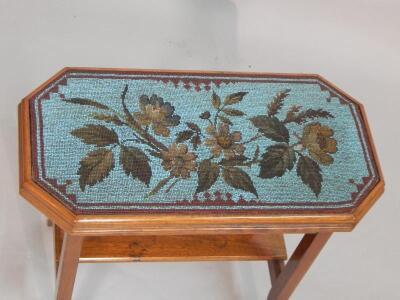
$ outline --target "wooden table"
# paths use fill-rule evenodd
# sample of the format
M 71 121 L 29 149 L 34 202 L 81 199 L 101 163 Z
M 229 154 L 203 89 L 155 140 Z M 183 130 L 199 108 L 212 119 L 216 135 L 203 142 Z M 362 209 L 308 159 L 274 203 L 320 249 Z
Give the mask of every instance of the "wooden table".
M 55 259 L 57 274 L 56 300 L 71 299 L 78 262 L 240 260 L 268 260 L 272 286 L 267 299 L 288 299 L 333 232 L 351 231 L 383 192 L 384 183 L 363 107 L 358 102 L 318 75 L 107 69 L 65 68 L 28 95 L 19 105 L 20 164 L 20 193 L 54 223 Z M 292 233 L 305 235 L 288 261 L 283 236 Z

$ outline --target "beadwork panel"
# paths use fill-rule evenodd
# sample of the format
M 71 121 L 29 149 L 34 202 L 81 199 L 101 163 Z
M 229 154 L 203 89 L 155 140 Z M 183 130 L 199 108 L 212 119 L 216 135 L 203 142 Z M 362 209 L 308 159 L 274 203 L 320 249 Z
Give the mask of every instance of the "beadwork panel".
M 357 105 L 316 78 L 229 75 L 167 74 L 151 72 L 101 73 L 68 72 L 31 99 L 32 136 L 35 180 L 58 199 L 77 213 L 166 212 L 237 212 L 250 211 L 264 213 L 279 211 L 353 209 L 377 182 L 378 176 Z

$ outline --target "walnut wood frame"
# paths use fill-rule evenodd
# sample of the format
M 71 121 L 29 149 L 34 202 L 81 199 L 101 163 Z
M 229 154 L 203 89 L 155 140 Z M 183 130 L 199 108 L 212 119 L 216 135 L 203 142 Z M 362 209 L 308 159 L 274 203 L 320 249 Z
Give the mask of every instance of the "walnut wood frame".
M 269 237 L 276 236 L 270 240 L 281 248 L 277 256 L 264 256 L 263 259 L 268 259 L 272 285 L 268 299 L 287 299 L 333 232 L 351 231 L 358 223 L 384 191 L 384 181 L 376 151 L 373 143 L 364 108 L 360 103 L 320 76 L 312 74 L 298 74 L 252 73 L 251 74 L 270 76 L 287 76 L 299 78 L 314 78 L 324 83 L 353 101 L 359 106 L 371 146 L 373 158 L 378 168 L 379 181 L 359 205 L 352 210 L 347 212 L 330 213 L 316 212 L 269 214 L 207 214 L 203 213 L 190 215 L 166 213 L 147 215 L 126 214 L 122 215 L 93 215 L 75 214 L 37 184 L 33 179 L 32 173 L 31 138 L 30 133 L 29 100 L 44 87 L 67 72 L 76 71 L 126 72 L 136 70 L 121 69 L 74 68 L 64 68 L 59 72 L 23 99 L 19 105 L 19 130 L 20 194 L 45 215 L 64 232 L 64 240 L 61 251 L 61 238 L 56 245 L 56 259 L 61 256 L 60 265 L 58 269 L 58 290 L 56 299 L 70 299 L 77 266 L 80 259 L 81 249 L 85 239 L 90 237 L 129 236 L 180 236 L 185 235 L 214 236 L 219 235 L 229 237 L 236 235 L 253 235 Z M 306 234 L 288 262 L 284 265 L 286 251 L 279 242 L 282 236 L 288 233 L 301 233 Z M 190 74 L 249 75 L 249 73 L 241 73 L 198 71 L 180 71 L 173 70 L 161 72 L 173 74 Z M 139 70 L 145 72 L 158 72 L 153 70 Z M 219 259 L 227 259 L 228 255 L 219 257 Z M 179 258 L 171 260 L 183 260 L 183 256 Z

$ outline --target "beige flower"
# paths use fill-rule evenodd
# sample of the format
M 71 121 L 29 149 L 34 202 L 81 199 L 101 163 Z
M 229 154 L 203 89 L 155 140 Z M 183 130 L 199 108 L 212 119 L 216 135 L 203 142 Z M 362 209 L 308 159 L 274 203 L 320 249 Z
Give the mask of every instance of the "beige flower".
M 329 165 L 333 163 L 333 157 L 329 154 L 337 152 L 337 144 L 336 140 L 332 137 L 334 133 L 330 127 L 322 125 L 319 123 L 313 123 L 308 125 L 304 128 L 303 135 L 301 142 L 304 147 L 308 149 L 308 151 L 312 158 L 324 165 Z
M 196 155 L 192 152 L 188 152 L 188 147 L 184 144 L 178 144 L 173 143 L 168 149 L 167 151 L 161 151 L 161 155 L 163 160 L 162 165 L 166 171 L 170 171 L 171 175 L 175 177 L 187 178 L 190 177 L 190 171 L 196 171 Z
M 230 129 L 228 124 L 223 123 L 219 125 L 217 130 L 211 124 L 207 129 L 207 133 L 212 137 L 205 139 L 205 144 L 210 148 L 212 153 L 215 157 L 219 157 L 223 153 L 224 157 L 227 159 L 233 158 L 234 156 L 243 154 L 245 149 L 244 145 L 239 143 L 242 138 L 241 132 L 237 131 L 230 133 Z
M 168 102 L 164 102 L 162 98 L 156 95 L 152 95 L 150 98 L 146 95 L 142 95 L 140 98 L 140 112 L 135 112 L 133 115 L 135 119 L 140 125 L 145 126 L 150 126 L 156 135 L 167 137 L 170 135 L 170 131 L 168 127 L 177 126 L 180 122 L 180 116 L 174 114 L 174 107 Z

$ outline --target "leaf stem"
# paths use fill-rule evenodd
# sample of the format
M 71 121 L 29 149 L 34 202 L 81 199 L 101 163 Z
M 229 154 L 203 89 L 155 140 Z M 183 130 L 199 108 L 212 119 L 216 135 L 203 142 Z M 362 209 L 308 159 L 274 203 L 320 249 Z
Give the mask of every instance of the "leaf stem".
M 224 104 L 219 108 L 218 109 L 215 115 L 214 120 L 214 124 L 213 124 L 216 129 L 217 122 L 217 119 L 219 115 L 219 114 L 223 109 L 225 106 L 225 104 Z
M 121 95 L 121 100 L 126 119 L 126 125 L 132 129 L 141 136 L 141 138 L 147 141 L 145 143 L 154 149 L 158 151 L 161 149 L 162 150 L 167 151 L 168 149 L 163 143 L 159 142 L 156 138 L 151 135 L 136 122 L 132 115 L 129 111 L 126 105 L 125 100 L 128 89 L 128 85 L 125 85 L 125 87 Z
M 173 177 L 175 176 L 171 175 L 170 176 L 159 181 L 157 185 L 144 197 L 147 198 L 154 195 L 160 191 Z
M 140 139 L 136 138 L 134 139 L 125 139 L 120 141 L 121 144 L 123 144 L 127 142 L 133 142 L 142 143 L 142 141 Z
M 181 178 L 176 178 L 176 180 L 172 182 L 172 184 L 166 189 L 165 193 L 171 192 L 169 191 L 179 182 Z
M 254 141 L 264 136 L 263 135 L 262 133 L 257 133 L 257 134 L 248 140 L 241 143 L 242 144 L 246 144 Z

